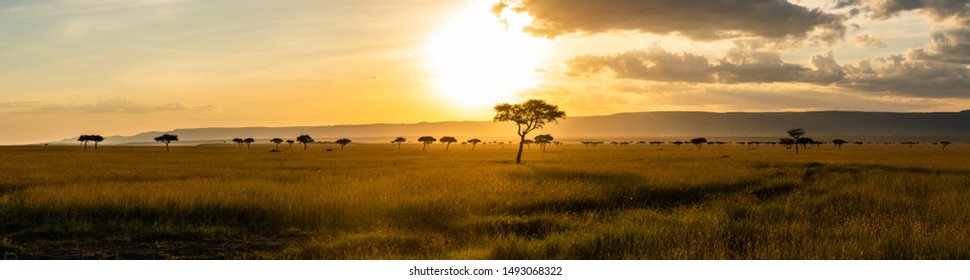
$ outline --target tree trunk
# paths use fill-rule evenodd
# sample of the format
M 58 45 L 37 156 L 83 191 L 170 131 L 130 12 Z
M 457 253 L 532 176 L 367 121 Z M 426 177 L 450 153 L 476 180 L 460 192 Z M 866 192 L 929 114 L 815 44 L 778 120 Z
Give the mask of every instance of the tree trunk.
M 304 149 L 306 152 L 307 148 L 307 143 L 303 143 L 304 145 Z
M 422 151 L 425 151 L 428 144 L 426 143 L 424 143 L 423 146 Z
M 86 140 L 85 142 L 83 142 L 84 149 L 85 151 L 87 147 L 86 143 L 87 144 Z
M 799 153 L 798 146 L 799 144 L 797 142 L 798 142 L 796 138 L 796 142 L 795 144 L 794 147 L 795 145 L 796 155 L 800 154 Z
M 166 142 L 165 144 L 166 146 L 166 150 L 168 153 L 169 149 L 169 143 Z
M 521 137 L 519 146 L 516 159 L 516 164 L 520 164 L 521 162 L 521 158 L 524 146 L 525 135 L 520 135 L 520 137 Z
M 446 144 L 446 151 L 448 151 L 450 146 L 450 142 Z
M 400 151 L 401 147 L 401 142 L 398 142 L 398 148 Z
M 98 150 L 98 144 L 97 140 L 94 144 L 95 151 L 96 150 Z

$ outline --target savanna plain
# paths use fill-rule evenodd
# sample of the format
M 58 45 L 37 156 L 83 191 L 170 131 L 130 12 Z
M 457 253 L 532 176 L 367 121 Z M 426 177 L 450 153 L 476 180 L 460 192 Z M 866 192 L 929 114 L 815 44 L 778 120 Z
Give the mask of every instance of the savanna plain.
M 307 151 L 297 145 L 271 154 L 272 145 L 253 145 L 251 149 L 230 145 L 173 146 L 169 153 L 163 146 L 104 146 L 86 151 L 77 146 L 0 146 L 0 258 L 9 259 L 970 259 L 970 145 L 956 144 L 943 149 L 932 145 L 825 145 L 798 153 L 780 146 L 720 145 L 693 146 L 643 145 L 586 147 L 576 144 L 525 149 L 522 164 L 515 164 L 514 145 L 472 146 L 433 144 L 424 152 L 419 144 L 352 144 L 342 150 L 336 145 L 310 144 Z

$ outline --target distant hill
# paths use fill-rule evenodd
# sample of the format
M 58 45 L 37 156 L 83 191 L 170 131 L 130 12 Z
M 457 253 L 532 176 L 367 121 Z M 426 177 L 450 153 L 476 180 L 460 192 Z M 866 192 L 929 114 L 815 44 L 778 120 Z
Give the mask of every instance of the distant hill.
M 777 138 L 785 136 L 786 131 L 793 128 L 804 128 L 808 135 L 886 137 L 950 137 L 965 138 L 970 137 L 970 110 L 960 112 L 920 113 L 860 112 L 827 111 L 813 112 L 741 113 L 682 112 L 649 112 L 627 113 L 603 116 L 568 117 L 557 124 L 550 124 L 541 133 L 550 133 L 558 139 L 599 139 L 647 137 L 666 138 L 701 136 L 734 138 L 745 137 Z M 398 136 L 403 136 L 412 141 L 423 135 L 440 136 L 456 136 L 461 140 L 476 136 L 485 140 L 515 140 L 514 124 L 508 123 L 498 123 L 487 121 L 452 121 L 444 122 L 397 124 L 335 125 L 329 126 L 269 127 L 207 128 L 194 128 L 147 132 L 131 136 L 112 136 L 106 138 L 105 144 L 131 144 L 154 143 L 153 138 L 164 133 L 180 135 L 181 144 L 200 143 L 222 143 L 236 137 L 251 137 L 261 140 L 279 137 L 286 139 L 295 139 L 297 135 L 307 134 L 319 141 L 333 141 L 341 137 L 348 137 L 357 142 L 385 143 Z M 72 137 L 60 142 L 76 143 Z

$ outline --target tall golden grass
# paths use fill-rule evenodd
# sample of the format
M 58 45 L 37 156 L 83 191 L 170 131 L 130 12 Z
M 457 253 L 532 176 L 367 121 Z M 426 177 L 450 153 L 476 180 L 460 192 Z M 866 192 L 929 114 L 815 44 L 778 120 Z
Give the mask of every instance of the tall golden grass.
M 705 147 L 607 146 L 588 148 L 578 145 L 526 150 L 523 165 L 514 164 L 514 149 L 489 145 L 472 150 L 457 146 L 447 152 L 439 144 L 422 153 L 420 145 L 351 144 L 346 150 L 326 151 L 324 145 L 312 145 L 309 150 L 282 148 L 282 153 L 267 153 L 272 144 L 239 150 L 235 145 L 163 148 L 106 146 L 97 151 L 68 147 L 0 147 L 0 258 L 126 258 L 393 259 L 970 259 L 970 147 L 899 146 L 873 145 L 813 148 L 798 154 L 780 147 L 762 146 L 755 149 L 734 145 Z

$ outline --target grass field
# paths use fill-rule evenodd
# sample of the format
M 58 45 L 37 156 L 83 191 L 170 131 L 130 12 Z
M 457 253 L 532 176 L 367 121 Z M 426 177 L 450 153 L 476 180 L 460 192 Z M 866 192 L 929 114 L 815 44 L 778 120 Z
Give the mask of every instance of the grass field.
M 0 147 L 0 259 L 642 259 L 970 259 L 970 145 L 952 145 L 945 150 L 932 146 L 873 145 L 847 146 L 840 150 L 831 145 L 803 151 L 800 155 L 779 147 L 706 146 L 698 151 L 691 146 L 603 146 L 592 148 L 576 145 L 526 150 L 521 166 L 514 164 L 515 150 L 508 144 L 503 150 L 493 145 L 473 151 L 456 144 L 447 153 L 439 143 L 422 152 L 420 145 L 350 144 L 345 151 L 334 145 L 311 145 L 309 151 L 283 146 L 281 153 L 268 153 L 272 145 L 254 145 L 252 150 L 228 145 L 171 148 L 102 146 L 98 151 L 62 146 Z

